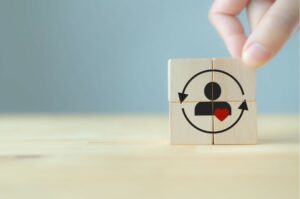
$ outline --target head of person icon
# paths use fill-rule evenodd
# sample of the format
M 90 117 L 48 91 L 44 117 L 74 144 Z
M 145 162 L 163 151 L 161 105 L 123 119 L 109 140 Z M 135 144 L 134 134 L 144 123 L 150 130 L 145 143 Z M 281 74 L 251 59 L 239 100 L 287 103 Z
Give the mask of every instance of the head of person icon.
M 214 101 L 216 100 L 220 97 L 221 93 L 221 88 L 219 84 L 215 82 L 210 82 L 205 86 L 204 91 L 204 93 L 207 99 L 211 100 L 210 101 L 202 102 L 197 103 L 197 104 L 195 107 L 195 115 L 198 116 L 202 116 L 215 115 L 217 110 L 224 110 L 229 114 L 227 115 L 231 115 L 231 107 L 229 103 L 222 101 Z

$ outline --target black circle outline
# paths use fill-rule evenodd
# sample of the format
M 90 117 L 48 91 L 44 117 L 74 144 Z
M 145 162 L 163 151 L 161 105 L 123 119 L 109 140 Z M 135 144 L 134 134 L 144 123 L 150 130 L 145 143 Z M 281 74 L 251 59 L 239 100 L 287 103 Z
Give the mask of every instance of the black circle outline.
M 242 116 L 244 112 L 243 108 L 237 120 L 230 126 L 222 130 L 216 131 L 210 131 L 204 130 L 198 127 L 190 121 L 185 112 L 184 108 L 182 108 L 182 111 L 185 118 L 189 123 L 191 125 L 198 130 L 205 133 L 212 134 L 216 134 L 224 132 L 230 129 L 236 125 L 238 123 Z M 237 79 L 235 77 L 228 73 L 224 71 L 216 69 L 209 69 L 200 72 L 191 77 L 187 83 L 185 85 L 183 89 L 182 93 L 184 93 L 187 87 L 192 80 L 198 76 L 204 73 L 209 72 L 219 72 L 227 75 L 233 79 L 238 85 L 241 91 L 242 95 L 244 95 L 244 91 L 241 85 Z

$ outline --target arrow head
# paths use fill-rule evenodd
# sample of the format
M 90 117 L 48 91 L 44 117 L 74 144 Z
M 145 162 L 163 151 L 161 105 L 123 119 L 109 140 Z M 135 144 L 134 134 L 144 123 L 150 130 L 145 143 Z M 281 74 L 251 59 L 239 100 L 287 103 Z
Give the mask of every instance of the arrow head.
M 184 100 L 185 100 L 188 95 L 184 93 L 178 93 L 179 99 L 181 104 Z
M 244 110 L 248 110 L 248 107 L 245 99 L 241 104 L 238 109 Z

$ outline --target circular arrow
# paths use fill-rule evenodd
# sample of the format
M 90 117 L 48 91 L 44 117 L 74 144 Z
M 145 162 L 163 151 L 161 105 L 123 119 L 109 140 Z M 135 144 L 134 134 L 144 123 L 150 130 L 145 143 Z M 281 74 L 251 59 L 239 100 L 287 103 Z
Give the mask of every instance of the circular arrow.
M 181 104 L 189 94 L 185 94 L 185 91 L 188 86 L 192 80 L 198 76 L 207 72 L 219 72 L 224 74 L 228 76 L 234 80 L 240 88 L 242 95 L 244 95 L 244 91 L 241 85 L 237 79 L 235 77 L 228 73 L 224 71 L 215 69 L 208 69 L 210 70 L 205 70 L 198 73 L 193 76 L 188 80 L 183 89 L 182 93 L 178 93 L 180 101 Z M 241 112 L 239 116 L 235 122 L 230 126 L 224 129 L 217 131 L 209 131 L 202 129 L 198 127 L 190 121 L 185 112 L 184 108 L 182 108 L 182 112 L 183 112 L 185 118 L 189 123 L 191 125 L 198 130 L 203 132 L 206 133 L 215 134 L 224 132 L 230 129 L 236 125 L 238 123 L 242 116 L 244 112 L 244 110 L 248 110 L 248 109 L 246 101 L 245 99 L 242 104 L 239 107 L 240 110 L 241 108 Z
M 241 108 L 241 112 L 239 116 L 235 122 L 230 126 L 224 129 L 217 131 L 209 131 L 202 129 L 198 127 L 190 121 L 185 112 L 184 108 L 182 108 L 182 111 L 185 118 L 189 123 L 192 126 L 198 130 L 204 132 L 204 133 L 215 134 L 221 133 L 226 131 L 230 129 L 236 125 L 238 123 L 242 116 L 245 110 L 248 110 L 247 104 L 245 99 L 242 104 L 239 107 L 240 110 Z
M 178 93 L 180 101 L 180 103 L 182 103 L 188 95 L 184 93 L 186 92 L 185 91 L 191 81 L 198 76 L 204 73 L 209 72 L 219 72 L 225 74 L 233 79 L 238 85 L 241 91 L 242 95 L 244 95 L 244 91 L 241 85 L 237 79 L 235 77 L 228 73 L 224 71 L 216 69 L 208 69 L 210 70 L 205 70 L 198 73 L 191 77 L 185 85 L 183 89 L 182 93 Z

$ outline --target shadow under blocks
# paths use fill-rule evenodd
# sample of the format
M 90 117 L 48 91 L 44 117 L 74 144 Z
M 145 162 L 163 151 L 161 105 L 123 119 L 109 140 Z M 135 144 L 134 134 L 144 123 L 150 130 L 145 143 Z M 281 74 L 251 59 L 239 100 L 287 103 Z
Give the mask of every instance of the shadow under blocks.
M 169 111 L 170 122 L 171 144 L 191 144 L 200 145 L 223 144 L 257 144 L 257 122 L 256 99 L 256 73 L 254 69 L 244 66 L 242 62 L 238 59 L 230 58 L 213 58 L 211 59 L 170 59 L 168 63 L 168 89 Z

